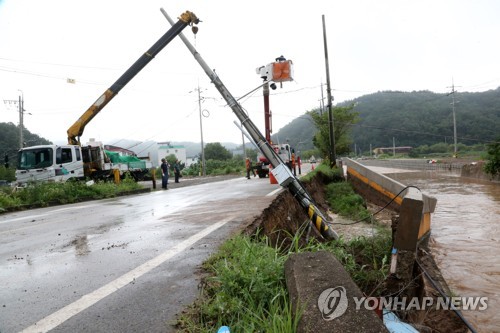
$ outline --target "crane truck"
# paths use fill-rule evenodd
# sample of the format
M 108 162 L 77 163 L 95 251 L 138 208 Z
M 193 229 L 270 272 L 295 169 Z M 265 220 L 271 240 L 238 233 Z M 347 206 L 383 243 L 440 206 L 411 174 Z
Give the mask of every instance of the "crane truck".
M 193 32 L 196 33 L 199 20 L 194 13 L 187 11 L 182 13 L 177 22 L 149 49 L 109 88 L 91 105 L 67 131 L 68 139 L 68 145 L 40 145 L 19 149 L 16 172 L 16 180 L 19 185 L 24 185 L 31 181 L 45 181 L 62 182 L 72 179 L 101 179 L 121 177 L 128 172 L 137 180 L 142 178 L 148 171 L 151 164 L 133 157 L 121 158 L 105 150 L 101 142 L 92 140 L 82 146 L 80 139 L 86 126 L 118 93 L 121 89 L 153 59 L 162 49 L 188 26 L 192 26 Z

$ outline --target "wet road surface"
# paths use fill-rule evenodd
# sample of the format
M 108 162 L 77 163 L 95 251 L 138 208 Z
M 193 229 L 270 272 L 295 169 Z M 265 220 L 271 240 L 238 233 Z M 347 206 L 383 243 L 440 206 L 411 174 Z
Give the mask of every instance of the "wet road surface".
M 173 329 L 169 324 L 181 310 L 197 297 L 198 267 L 221 242 L 253 220 L 273 199 L 280 187 L 269 183 L 269 179 L 254 178 L 250 180 L 240 177 L 225 181 L 160 190 L 146 194 L 46 208 L 0 215 L 0 279 L 2 283 L 0 290 L 0 332 L 122 332 L 168 332 Z

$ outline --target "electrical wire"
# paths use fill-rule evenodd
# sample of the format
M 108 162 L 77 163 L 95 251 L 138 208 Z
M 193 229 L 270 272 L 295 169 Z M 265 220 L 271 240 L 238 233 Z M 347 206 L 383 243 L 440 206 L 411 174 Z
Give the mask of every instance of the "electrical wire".
M 368 219 L 368 218 L 372 218 L 376 215 L 383 211 L 385 209 L 402 193 L 409 188 L 414 188 L 420 191 L 420 190 L 417 186 L 411 185 L 409 185 L 404 188 L 397 194 L 385 205 L 377 211 L 374 213 L 364 218 L 351 223 L 343 223 L 327 222 L 332 225 L 334 224 L 339 225 L 351 225 L 359 223 L 364 221 Z
M 416 262 L 422 271 L 423 271 L 424 275 L 429 281 L 432 285 L 441 295 L 443 297 L 448 300 L 449 298 L 444 291 L 440 288 L 427 271 L 419 261 L 417 258 Z M 462 321 L 468 328 L 472 333 L 476 333 L 477 332 L 472 326 L 463 316 L 459 310 L 453 305 L 453 302 L 450 302 L 450 304 L 451 308 L 454 312 Z

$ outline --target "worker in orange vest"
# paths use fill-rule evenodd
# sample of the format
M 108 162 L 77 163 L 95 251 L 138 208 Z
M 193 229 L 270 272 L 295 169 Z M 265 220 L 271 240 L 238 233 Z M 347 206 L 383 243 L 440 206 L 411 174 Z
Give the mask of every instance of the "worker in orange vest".
M 247 179 L 250 179 L 250 172 L 253 172 L 254 178 L 256 175 L 255 171 L 252 167 L 252 165 L 250 159 L 247 157 L 245 162 L 246 166 L 247 175 Z
M 291 157 L 292 161 L 291 159 L 292 164 L 292 168 L 294 176 L 298 175 L 296 173 L 295 153 L 293 151 Z

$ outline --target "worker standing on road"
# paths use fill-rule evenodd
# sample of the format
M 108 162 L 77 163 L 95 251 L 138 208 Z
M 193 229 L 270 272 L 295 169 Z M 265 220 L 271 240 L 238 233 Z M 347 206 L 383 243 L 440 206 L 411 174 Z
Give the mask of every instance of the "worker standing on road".
M 254 178 L 256 175 L 255 170 L 253 170 L 251 162 L 249 158 L 247 157 L 245 162 L 246 166 L 247 175 L 247 179 L 250 179 L 250 172 L 253 172 Z
M 168 185 L 169 171 L 169 165 L 165 158 L 162 158 L 161 171 L 162 169 L 162 189 L 164 189 L 166 190 Z
M 297 162 L 298 170 L 298 174 L 301 175 L 301 160 L 300 156 L 297 156 Z
M 292 152 L 291 157 L 292 169 L 294 176 L 297 176 L 296 169 L 296 163 L 295 154 L 296 153 Z
M 180 171 L 180 165 L 179 160 L 176 160 L 174 165 L 174 169 L 175 183 L 179 183 Z

